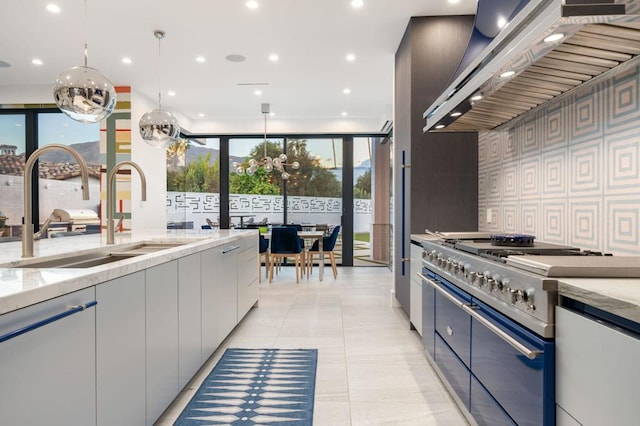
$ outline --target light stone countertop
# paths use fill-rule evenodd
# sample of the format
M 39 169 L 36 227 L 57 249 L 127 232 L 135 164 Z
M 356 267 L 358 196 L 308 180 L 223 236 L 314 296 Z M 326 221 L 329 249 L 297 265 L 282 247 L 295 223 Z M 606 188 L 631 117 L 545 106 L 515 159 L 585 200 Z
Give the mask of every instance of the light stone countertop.
M 182 257 L 234 241 L 251 234 L 257 234 L 257 230 L 168 230 L 156 232 L 140 232 L 116 234 L 115 244 L 107 246 L 105 235 L 96 234 L 40 240 L 34 243 L 34 259 L 21 259 L 21 242 L 1 243 L 0 248 L 0 315 L 76 291 Z M 181 245 L 99 266 L 81 269 L 59 268 L 19 268 L 20 262 L 30 262 L 42 257 L 61 258 L 71 254 L 76 255 L 103 249 L 108 250 L 123 245 L 141 242 L 166 243 L 185 243 Z M 19 267 L 2 267 L 15 265 Z
M 567 297 L 638 323 L 640 323 L 640 278 L 560 278 L 558 281 L 558 289 L 559 295 Z

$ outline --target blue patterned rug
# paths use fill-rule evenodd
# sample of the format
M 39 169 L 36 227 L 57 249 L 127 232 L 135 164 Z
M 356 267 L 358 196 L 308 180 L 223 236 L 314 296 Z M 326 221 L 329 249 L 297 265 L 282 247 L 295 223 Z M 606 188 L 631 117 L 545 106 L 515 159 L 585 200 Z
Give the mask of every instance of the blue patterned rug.
M 194 425 L 272 425 L 303 426 L 312 425 L 317 358 L 317 349 L 231 349 L 227 349 L 212 371 L 202 384 L 176 421 L 175 425 L 181 426 Z

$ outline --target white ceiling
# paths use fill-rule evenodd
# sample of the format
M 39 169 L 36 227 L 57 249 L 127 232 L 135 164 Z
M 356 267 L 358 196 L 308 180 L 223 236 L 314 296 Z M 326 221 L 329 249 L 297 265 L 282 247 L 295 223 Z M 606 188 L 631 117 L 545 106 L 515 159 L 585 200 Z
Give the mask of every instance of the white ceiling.
M 99 69 L 116 85 L 128 85 L 151 99 L 158 99 L 158 45 L 153 29 L 164 29 L 167 34 L 162 43 L 160 74 L 164 107 L 185 116 L 192 131 L 225 132 L 253 131 L 261 127 L 260 103 L 269 102 L 282 131 L 378 131 L 387 119 L 391 121 L 394 55 L 410 17 L 475 13 L 476 0 L 461 0 L 455 5 L 446 0 L 365 0 L 361 9 L 353 9 L 350 0 L 259 0 L 259 7 L 253 11 L 245 6 L 246 0 L 111 0 L 107 1 L 87 0 L 88 13 L 85 20 L 84 0 L 45 0 L 11 1 L 0 1 L 0 60 L 9 63 L 10 67 L 0 67 L 0 104 L 34 102 L 33 97 L 49 91 L 58 73 L 70 67 L 82 64 L 85 33 L 89 48 L 89 66 Z M 242 54 L 247 60 L 238 64 L 224 58 L 230 54 Z M 45 9 L 50 2 L 59 5 L 62 12 L 54 15 Z M 273 53 L 279 56 L 279 62 L 270 62 L 268 56 Z M 120 61 L 126 55 L 134 62 L 127 66 Z M 356 55 L 356 61 L 348 62 L 345 58 L 348 53 Z M 267 83 L 263 86 L 242 86 L 241 83 Z M 36 57 L 44 64 L 37 67 L 30 62 Z M 206 63 L 196 63 L 195 56 L 206 57 Z M 255 88 L 263 91 L 261 97 L 254 94 Z M 342 92 L 346 87 L 352 91 L 347 96 Z M 38 102 L 53 102 L 51 97 Z M 169 89 L 177 95 L 167 96 Z

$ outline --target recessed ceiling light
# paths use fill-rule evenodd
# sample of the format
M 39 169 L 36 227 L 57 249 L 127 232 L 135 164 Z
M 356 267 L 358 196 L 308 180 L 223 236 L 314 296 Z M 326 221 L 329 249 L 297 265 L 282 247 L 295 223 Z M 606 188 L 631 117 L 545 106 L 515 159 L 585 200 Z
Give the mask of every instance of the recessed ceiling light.
M 206 115 L 203 113 L 198 113 L 198 117 L 203 117 Z
M 262 95 L 262 91 L 260 90 L 255 90 L 254 93 L 257 97 L 258 96 Z
M 348 88 L 345 88 L 343 91 L 344 94 L 350 94 L 351 92 L 352 91 Z
M 250 9 L 256 9 L 259 7 L 259 3 L 257 1 L 253 0 L 250 0 L 246 2 L 246 7 Z
M 132 63 L 132 59 L 128 57 L 123 57 L 122 59 L 122 63 L 126 64 L 130 64 Z
M 246 57 L 240 54 L 230 54 L 226 56 L 225 59 L 231 62 L 244 62 L 246 59 Z
M 43 63 L 41 59 L 35 58 L 31 60 L 32 64 L 37 65 L 43 65 Z
M 455 4 L 459 2 L 459 0 L 449 0 L 447 1 L 451 4 Z
M 507 78 L 513 76 L 515 73 L 515 71 L 511 70 L 501 73 L 500 76 L 502 78 Z
M 555 33 L 545 37 L 543 41 L 546 43 L 549 43 L 557 41 L 565 37 L 565 34 L 563 33 Z
M 458 111 L 454 112 L 453 112 L 449 115 L 452 117 L 457 117 L 461 115 L 462 113 Z
M 167 95 L 168 93 L 168 97 L 169 96 L 173 97 L 176 96 L 176 92 L 174 91 L 168 91 Z
M 269 115 L 273 117 L 274 116 L 276 115 L 275 112 L 270 112 Z
M 346 56 L 346 60 L 351 62 L 355 61 L 356 58 L 354 54 L 347 54 Z
M 364 3 L 363 0 L 352 0 L 351 2 L 351 6 L 354 8 L 358 8 L 362 7 Z
M 349 114 L 346 112 L 342 112 L 341 114 L 342 116 L 346 116 Z
M 504 17 L 500 16 L 497 22 L 498 28 L 502 29 L 507 23 L 507 21 Z
M 51 4 L 53 3 L 46 5 L 46 9 L 50 12 L 53 13 L 60 13 L 61 9 L 60 8 L 57 4 Z
M 195 58 L 196 62 L 200 63 L 204 63 L 206 60 L 203 56 L 199 56 Z
M 435 126 L 435 129 L 441 129 L 445 127 L 445 125 L 443 124 L 439 124 Z
M 478 94 L 471 97 L 471 101 L 478 101 L 482 99 L 484 97 L 480 94 Z
M 277 62 L 279 60 L 279 56 L 276 54 L 273 54 L 269 55 L 269 60 L 273 62 Z

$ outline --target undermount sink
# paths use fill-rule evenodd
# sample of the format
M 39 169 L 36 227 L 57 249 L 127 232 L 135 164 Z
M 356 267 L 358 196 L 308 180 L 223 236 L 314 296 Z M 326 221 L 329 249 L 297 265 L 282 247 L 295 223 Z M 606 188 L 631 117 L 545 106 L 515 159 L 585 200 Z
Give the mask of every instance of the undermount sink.
M 13 263 L 10 267 L 15 268 L 89 268 L 103 265 L 115 262 L 180 246 L 186 244 L 182 242 L 144 242 L 137 244 L 127 244 L 122 247 L 115 246 L 109 250 L 101 249 L 98 251 L 60 258 L 58 255 L 53 259 L 49 258 L 31 259 Z

